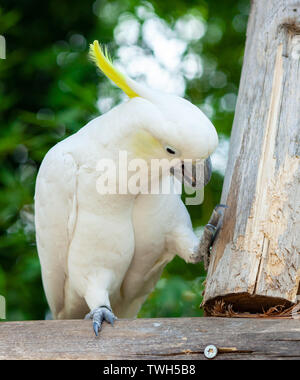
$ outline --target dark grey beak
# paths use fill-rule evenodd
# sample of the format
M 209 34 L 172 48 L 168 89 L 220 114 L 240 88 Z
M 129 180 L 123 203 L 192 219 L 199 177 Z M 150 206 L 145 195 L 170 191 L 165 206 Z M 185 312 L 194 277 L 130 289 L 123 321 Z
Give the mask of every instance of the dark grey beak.
M 210 181 L 212 174 L 212 167 L 211 158 L 209 157 L 205 160 L 204 167 L 204 186 L 206 186 Z
M 183 179 L 184 183 L 188 186 L 193 187 L 191 188 L 201 189 L 208 184 L 211 178 L 212 172 L 212 166 L 210 156 L 206 160 L 197 162 L 196 164 L 187 163 L 181 162 L 181 173 L 177 170 L 171 170 L 171 172 L 177 179 L 181 180 Z M 181 177 L 182 175 L 182 178 L 178 178 Z

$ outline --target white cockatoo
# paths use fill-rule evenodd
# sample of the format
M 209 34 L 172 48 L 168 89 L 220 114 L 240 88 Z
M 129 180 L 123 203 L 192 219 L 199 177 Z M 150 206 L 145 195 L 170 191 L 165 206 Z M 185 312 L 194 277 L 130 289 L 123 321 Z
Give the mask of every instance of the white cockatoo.
M 189 215 L 179 194 L 105 194 L 98 191 L 97 184 L 100 174 L 98 165 L 101 160 L 110 160 L 119 168 L 119 151 L 127 152 L 129 159 L 142 159 L 149 167 L 152 159 L 179 159 L 182 165 L 185 159 L 206 160 L 219 144 L 216 130 L 208 118 L 195 106 L 183 98 L 151 90 L 122 74 L 114 66 L 96 40 L 90 47 L 91 56 L 103 73 L 126 93 L 129 99 L 103 115 L 94 119 L 76 133 L 55 145 L 46 155 L 42 163 L 37 177 L 35 196 L 35 218 L 37 245 L 42 271 L 43 286 L 54 319 L 70 319 L 86 317 L 92 319 L 96 336 L 104 319 L 112 324 L 117 317 L 134 317 L 159 278 L 165 265 L 177 254 L 187 262 L 198 262 L 201 258 L 198 239 L 194 233 Z M 210 163 L 207 159 L 205 177 L 210 177 Z M 191 171 L 184 175 L 194 184 Z M 115 181 L 121 180 L 119 174 Z M 162 175 L 161 182 L 167 177 Z

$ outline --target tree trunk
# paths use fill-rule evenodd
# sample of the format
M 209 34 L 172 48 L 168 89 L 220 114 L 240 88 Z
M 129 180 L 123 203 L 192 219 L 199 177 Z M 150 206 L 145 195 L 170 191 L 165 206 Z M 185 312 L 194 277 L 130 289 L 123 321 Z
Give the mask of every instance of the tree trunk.
M 204 307 L 208 315 L 212 315 L 221 302 L 224 311 L 230 303 L 235 310 L 240 311 L 259 312 L 273 306 L 281 305 L 288 307 L 297 302 L 297 293 L 299 293 L 300 263 L 300 101 L 300 2 L 293 0 L 253 0 L 248 26 L 246 47 L 240 87 L 231 139 L 228 165 L 225 177 L 221 202 L 228 205 L 223 218 L 223 226 L 213 246 L 204 297 Z

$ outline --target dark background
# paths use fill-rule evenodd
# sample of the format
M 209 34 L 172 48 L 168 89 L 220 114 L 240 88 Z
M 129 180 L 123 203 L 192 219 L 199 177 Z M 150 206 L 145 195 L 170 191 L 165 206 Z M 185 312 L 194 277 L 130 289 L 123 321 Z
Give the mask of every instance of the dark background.
M 174 80 L 175 92 L 183 95 L 205 111 L 216 127 L 220 137 L 220 147 L 213 159 L 215 167 L 211 183 L 206 187 L 204 205 L 189 207 L 195 229 L 199 232 L 208 219 L 215 204 L 219 203 L 228 147 L 228 143 L 241 70 L 249 5 L 249 0 L 214 0 L 210 1 L 174 0 L 155 1 L 121 0 L 74 1 L 0 0 L 0 34 L 5 37 L 7 46 L 6 59 L 0 61 L 0 154 L 1 158 L 0 181 L 0 292 L 7 299 L 7 320 L 43 319 L 48 309 L 41 283 L 40 268 L 35 243 L 33 217 L 33 199 L 35 179 L 40 164 L 45 154 L 54 144 L 75 132 L 90 120 L 124 99 L 123 94 L 96 70 L 87 57 L 88 44 L 96 39 L 107 44 L 113 58 L 136 79 L 145 81 L 149 84 L 160 82 L 160 75 L 167 72 Z M 166 268 L 153 293 L 149 296 L 140 313 L 140 317 L 198 316 L 203 314 L 199 308 L 205 275 L 202 264 L 191 265 L 176 257 Z M 158 39 L 165 39 L 167 54 L 172 38 L 185 44 L 178 65 L 172 68 L 169 61 L 162 59 Z M 138 58 L 134 70 L 123 57 L 133 47 L 140 47 L 150 63 L 155 62 L 160 71 L 151 74 Z M 149 40 L 145 34 L 146 23 L 153 19 L 159 27 L 161 35 Z M 181 83 L 181 88 L 176 89 L 176 83 Z

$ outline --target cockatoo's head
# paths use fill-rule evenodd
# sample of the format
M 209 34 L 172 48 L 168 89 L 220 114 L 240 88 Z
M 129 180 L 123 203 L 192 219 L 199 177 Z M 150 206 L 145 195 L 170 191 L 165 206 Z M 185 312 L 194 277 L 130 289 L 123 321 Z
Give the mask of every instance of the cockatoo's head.
M 100 48 L 98 41 L 94 41 L 90 46 L 90 55 L 102 72 L 106 75 L 114 82 L 131 98 L 140 98 L 152 104 L 161 116 L 162 123 L 145 123 L 132 137 L 130 144 L 131 148 L 135 149 L 137 157 L 146 159 L 161 158 L 173 159 L 176 158 L 183 162 L 188 159 L 197 162 L 205 160 L 205 172 L 204 185 L 209 181 L 211 174 L 211 164 L 209 156 L 213 153 L 218 144 L 218 137 L 214 126 L 201 110 L 185 99 L 175 96 L 152 90 L 136 82 L 122 74 L 114 67 L 108 56 L 107 51 Z M 194 180 L 195 172 L 195 168 L 189 171 L 185 170 L 185 176 L 187 180 L 193 186 L 197 186 Z M 184 172 L 184 167 L 182 164 L 182 169 Z

